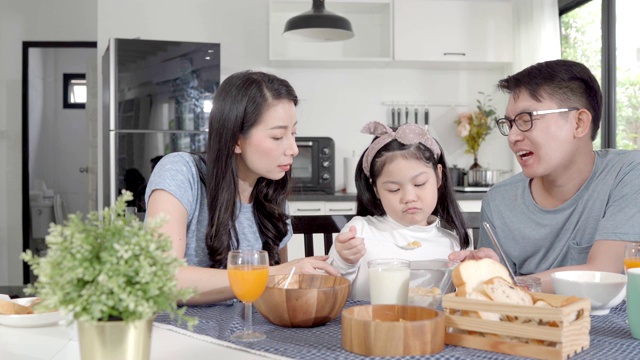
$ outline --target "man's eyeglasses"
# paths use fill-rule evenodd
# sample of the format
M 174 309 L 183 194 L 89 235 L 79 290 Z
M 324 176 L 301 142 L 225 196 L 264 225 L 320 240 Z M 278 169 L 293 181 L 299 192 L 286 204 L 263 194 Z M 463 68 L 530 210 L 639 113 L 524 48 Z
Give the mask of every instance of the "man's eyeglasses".
M 519 130 L 523 132 L 531 130 L 533 126 L 533 116 L 549 114 L 553 113 L 557 113 L 580 110 L 578 108 L 563 108 L 565 109 L 543 110 L 526 112 L 522 112 L 518 114 L 512 119 L 505 117 L 496 120 L 497 127 L 500 133 L 507 137 L 514 123 Z

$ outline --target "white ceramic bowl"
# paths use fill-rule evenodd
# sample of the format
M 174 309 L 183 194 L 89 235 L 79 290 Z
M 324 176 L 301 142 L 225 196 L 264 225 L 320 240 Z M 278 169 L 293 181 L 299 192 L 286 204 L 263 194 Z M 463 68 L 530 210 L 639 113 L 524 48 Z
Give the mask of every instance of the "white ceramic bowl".
M 586 298 L 591 299 L 591 315 L 603 315 L 609 313 L 610 309 L 616 306 L 625 298 L 626 292 L 626 276 L 622 274 L 596 271 L 560 271 L 551 274 L 552 283 L 556 294 Z

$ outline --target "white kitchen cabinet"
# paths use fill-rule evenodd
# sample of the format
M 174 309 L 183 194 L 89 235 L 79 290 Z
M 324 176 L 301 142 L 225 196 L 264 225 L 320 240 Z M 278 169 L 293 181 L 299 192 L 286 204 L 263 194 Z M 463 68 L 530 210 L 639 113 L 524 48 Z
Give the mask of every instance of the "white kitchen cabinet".
M 511 62 L 513 58 L 513 48 L 512 5 L 510 1 L 498 0 L 394 0 L 394 61 L 425 62 L 433 64 L 457 64 L 461 67 L 485 67 L 502 66 Z
M 289 211 L 290 215 L 324 215 L 325 203 L 324 201 L 289 201 Z
M 356 201 L 333 201 L 331 202 L 325 202 L 325 215 L 343 215 L 356 214 Z
M 480 212 L 481 210 L 482 201 L 480 200 L 458 200 L 458 203 L 460 207 L 463 212 Z
M 384 66 L 392 60 L 392 0 L 337 0 L 327 1 L 325 5 L 326 9 L 347 18 L 351 23 L 355 34 L 354 38 L 345 41 L 331 42 L 306 42 L 283 39 L 282 34 L 286 21 L 293 17 L 311 9 L 312 2 L 308 0 L 271 0 L 269 11 L 269 58 L 271 66 L 299 66 L 326 67 L 330 66 L 365 67 L 379 67 Z
M 356 201 L 289 201 L 289 209 L 290 215 L 335 215 L 356 214 Z

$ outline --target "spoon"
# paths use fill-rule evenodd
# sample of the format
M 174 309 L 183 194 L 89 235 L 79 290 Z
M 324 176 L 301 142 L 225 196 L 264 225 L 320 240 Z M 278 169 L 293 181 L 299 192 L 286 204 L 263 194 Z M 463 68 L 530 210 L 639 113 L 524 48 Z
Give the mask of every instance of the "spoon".
M 399 243 L 399 241 L 395 240 L 394 239 L 394 244 L 400 248 L 406 250 L 414 250 L 421 247 L 423 245 L 418 241 L 414 241 L 408 242 L 404 244 Z
M 283 277 L 279 279 L 278 280 L 273 286 L 275 288 L 281 288 L 286 289 L 295 271 L 295 265 L 291 270 L 289 274 L 286 278 Z M 283 285 L 284 282 L 284 287 Z
M 514 284 L 517 284 L 516 278 L 514 273 L 508 264 L 506 257 L 496 239 L 489 223 L 483 221 L 483 225 L 487 232 L 493 244 L 496 248 L 503 262 L 509 273 Z
M 286 289 L 289 284 L 290 281 L 295 270 L 295 265 L 291 270 L 289 275 L 285 283 L 283 288 Z

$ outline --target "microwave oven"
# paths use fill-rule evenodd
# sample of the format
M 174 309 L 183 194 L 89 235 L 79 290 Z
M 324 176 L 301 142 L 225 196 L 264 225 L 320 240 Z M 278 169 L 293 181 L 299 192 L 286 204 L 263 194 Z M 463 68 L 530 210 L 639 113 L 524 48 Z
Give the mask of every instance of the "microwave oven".
M 335 148 L 333 139 L 326 137 L 297 137 L 296 142 L 299 152 L 297 156 L 293 158 L 292 169 L 292 184 L 294 192 L 319 192 L 329 194 L 335 193 Z

